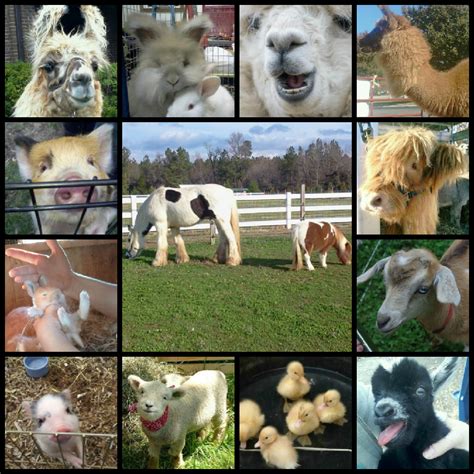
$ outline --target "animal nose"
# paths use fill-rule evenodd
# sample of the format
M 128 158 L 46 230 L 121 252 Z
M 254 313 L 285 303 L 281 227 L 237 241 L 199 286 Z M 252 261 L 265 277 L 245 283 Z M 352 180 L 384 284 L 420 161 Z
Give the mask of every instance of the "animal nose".
M 380 402 L 375 405 L 375 410 L 376 416 L 381 417 L 387 417 L 392 416 L 395 414 L 395 410 L 392 405 L 388 402 Z
M 377 326 L 379 330 L 384 330 L 390 321 L 390 316 L 387 315 L 382 313 L 379 313 L 377 316 Z
M 175 86 L 179 81 L 179 77 L 176 75 L 172 75 L 174 76 L 168 76 L 167 81 L 171 86 Z
M 71 77 L 71 84 L 73 87 L 80 86 L 86 86 L 90 83 L 92 79 L 90 75 L 85 73 L 75 72 Z
M 89 187 L 64 187 L 57 190 L 54 195 L 55 203 L 59 205 L 66 204 L 80 204 L 86 202 L 91 188 Z M 94 202 L 96 199 L 96 191 L 95 189 L 91 197 L 90 202 Z
M 291 29 L 283 31 L 279 31 L 275 29 L 271 29 L 268 33 L 266 39 L 266 44 L 267 48 L 271 49 L 278 53 L 284 54 L 290 51 L 295 48 L 306 44 L 305 38 L 302 33 L 296 30 Z
M 150 404 L 146 403 L 145 406 L 146 404 L 146 408 L 148 408 L 148 409 L 153 407 L 153 404 Z

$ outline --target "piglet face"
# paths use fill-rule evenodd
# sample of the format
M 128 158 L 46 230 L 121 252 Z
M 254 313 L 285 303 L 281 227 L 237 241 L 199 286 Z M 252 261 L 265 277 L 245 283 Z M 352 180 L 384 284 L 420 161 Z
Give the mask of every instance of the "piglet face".
M 113 168 L 112 149 L 112 125 L 106 124 L 98 128 L 88 135 L 59 138 L 38 143 L 27 137 L 21 136 L 15 137 L 16 149 L 16 156 L 23 179 L 30 179 L 36 183 L 52 181 L 61 181 L 70 182 L 71 186 L 60 188 L 36 189 L 34 192 L 38 205 L 58 205 L 81 204 L 86 202 L 90 193 L 90 202 L 105 201 L 114 191 L 105 186 L 97 187 L 92 191 L 90 186 L 75 186 L 74 181 L 81 180 L 108 179 L 109 175 Z M 62 211 L 53 211 L 57 219 L 69 223 L 77 223 L 78 215 L 83 209 L 73 210 Z
M 58 394 L 52 394 L 46 395 L 34 402 L 23 402 L 23 408 L 32 419 L 35 425 L 35 433 L 48 433 L 59 432 L 66 433 L 79 432 L 79 422 L 77 417 L 73 411 L 70 399 L 70 393 L 68 389 Z M 71 439 L 71 435 L 63 434 L 56 436 L 52 434 L 45 435 L 38 437 L 39 442 L 44 445 L 61 443 L 65 443 Z

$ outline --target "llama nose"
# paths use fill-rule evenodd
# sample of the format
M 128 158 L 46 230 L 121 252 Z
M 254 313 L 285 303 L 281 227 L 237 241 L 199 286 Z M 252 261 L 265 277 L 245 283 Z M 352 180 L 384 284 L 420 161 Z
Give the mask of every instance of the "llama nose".
M 392 416 L 396 413 L 393 407 L 390 403 L 386 402 L 380 402 L 375 405 L 375 412 L 378 417 L 387 417 Z
M 295 48 L 306 44 L 306 40 L 302 33 L 297 30 L 292 29 L 288 29 L 284 31 L 280 31 L 272 28 L 268 33 L 266 37 L 266 47 L 274 51 L 283 55 Z
M 71 83 L 72 87 L 82 86 L 86 86 L 90 83 L 92 79 L 90 75 L 85 73 L 76 72 L 72 74 L 71 79 Z

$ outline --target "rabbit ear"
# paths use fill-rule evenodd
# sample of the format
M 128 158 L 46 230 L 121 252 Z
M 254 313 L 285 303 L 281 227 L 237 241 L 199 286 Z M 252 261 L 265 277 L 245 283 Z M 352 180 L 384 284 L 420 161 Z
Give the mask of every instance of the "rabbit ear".
M 204 78 L 199 87 L 200 91 L 200 95 L 204 98 L 210 97 L 216 93 L 220 86 L 221 82 L 220 78 L 217 76 L 209 76 Z
M 126 30 L 137 38 L 142 45 L 144 45 L 151 41 L 161 38 L 168 30 L 167 26 L 163 22 L 158 22 L 150 16 L 139 14 L 133 14 L 129 16 L 126 25 Z
M 35 291 L 38 286 L 33 282 L 29 280 L 27 280 L 24 282 L 24 286 L 28 294 L 32 299 L 34 296 Z
M 39 280 L 39 286 L 42 287 L 46 287 L 47 285 L 47 280 L 45 276 L 44 275 L 40 275 Z
M 213 23 L 207 15 L 201 15 L 186 23 L 184 25 L 182 28 L 182 32 L 189 37 L 195 41 L 199 42 L 202 36 L 213 27 Z

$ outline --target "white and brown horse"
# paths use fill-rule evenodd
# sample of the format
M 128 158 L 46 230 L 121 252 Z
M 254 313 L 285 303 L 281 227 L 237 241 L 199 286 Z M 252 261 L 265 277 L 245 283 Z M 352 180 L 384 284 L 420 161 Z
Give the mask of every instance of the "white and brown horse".
M 172 233 L 176 247 L 176 263 L 184 263 L 190 261 L 180 231 L 180 227 L 187 227 L 195 225 L 206 219 L 214 221 L 219 231 L 220 241 L 214 260 L 218 263 L 225 263 L 232 266 L 241 264 L 239 221 L 236 201 L 232 190 L 216 184 L 206 184 L 178 188 L 160 187 L 149 196 L 139 209 L 134 228 L 129 227 L 130 231 L 126 254 L 127 258 L 137 258 L 144 248 L 145 237 L 154 225 L 157 231 L 157 253 L 151 265 L 158 267 L 166 265 L 168 261 L 168 242 L 167 238 L 168 228 Z
M 293 245 L 293 264 L 292 269 L 299 270 L 303 268 L 303 257 L 307 267 L 310 271 L 314 270 L 310 257 L 313 251 L 319 252 L 321 264 L 323 268 L 327 267 L 326 261 L 327 253 L 331 247 L 334 247 L 340 260 L 344 264 L 351 264 L 352 248 L 351 244 L 337 227 L 327 222 L 304 221 L 293 227 L 292 235 Z

